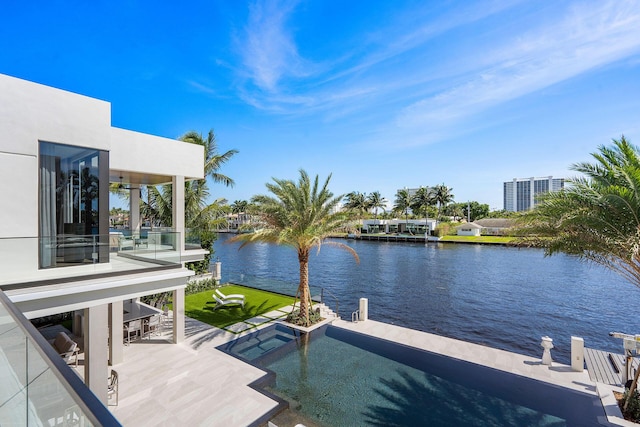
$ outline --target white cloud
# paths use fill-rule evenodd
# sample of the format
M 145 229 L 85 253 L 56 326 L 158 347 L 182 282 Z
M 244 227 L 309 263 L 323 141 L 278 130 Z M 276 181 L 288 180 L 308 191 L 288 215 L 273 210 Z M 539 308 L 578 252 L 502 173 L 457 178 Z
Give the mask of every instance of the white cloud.
M 508 43 L 489 54 L 488 65 L 479 70 L 462 83 L 412 104 L 404 109 L 396 118 L 396 124 L 402 128 L 418 128 L 447 125 L 491 107 L 531 93 L 640 52 L 640 11 L 633 2 L 616 2 L 581 3 L 575 6 L 567 16 L 555 22 L 542 26 Z
M 304 75 L 305 62 L 299 55 L 292 35 L 287 29 L 285 24 L 289 16 L 295 7 L 295 2 L 282 2 L 274 0 L 261 0 L 250 6 L 249 20 L 245 29 L 245 38 L 243 42 L 241 55 L 249 76 L 255 85 L 261 89 L 270 92 L 275 92 L 282 77 L 288 74 L 297 75 Z
M 624 59 L 630 59 L 640 51 L 640 9 L 634 1 L 611 1 L 577 2 L 568 6 L 564 4 L 528 5 L 518 8 L 520 0 L 509 3 L 488 1 L 479 5 L 466 3 L 433 19 L 427 11 L 401 11 L 389 18 L 390 26 L 362 36 L 360 53 L 338 52 L 336 58 L 326 58 L 322 67 L 300 57 L 293 34 L 286 23 L 293 18 L 294 6 L 277 2 L 259 2 L 252 6 L 241 51 L 245 73 L 253 84 L 240 86 L 239 97 L 255 108 L 281 115 L 313 115 L 324 121 L 335 121 L 347 117 L 363 121 L 362 117 L 373 117 L 368 133 L 377 134 L 382 147 L 392 138 L 397 142 L 393 145 L 424 145 L 452 135 L 467 132 L 475 126 L 468 119 L 494 107 Z M 435 40 L 447 40 L 447 49 L 437 50 L 440 46 Z M 377 141 L 366 140 L 369 145 Z

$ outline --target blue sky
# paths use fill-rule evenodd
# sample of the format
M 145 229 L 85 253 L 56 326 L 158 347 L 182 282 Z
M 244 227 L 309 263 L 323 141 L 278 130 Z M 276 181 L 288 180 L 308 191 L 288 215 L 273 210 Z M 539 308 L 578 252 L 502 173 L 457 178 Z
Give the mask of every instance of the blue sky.
M 174 138 L 192 129 L 204 133 L 213 127 L 221 152 L 233 148 L 241 152 L 220 171 L 236 179 L 235 188 L 211 185 L 212 195 L 234 201 L 265 192 L 264 183 L 273 178 L 297 178 L 300 167 L 323 177 L 332 172 L 333 193 L 380 191 L 391 202 L 398 188 L 442 184 L 452 187 L 456 201 L 474 200 L 502 209 L 502 183 L 515 177 L 546 176 L 571 177 L 570 164 L 590 159 L 589 153 L 623 134 L 640 146 L 640 4 L 636 1 L 374 1 L 215 1 L 31 2 L 5 0 L 0 15 L 0 73 L 6 74 L 110 101 L 113 126 Z

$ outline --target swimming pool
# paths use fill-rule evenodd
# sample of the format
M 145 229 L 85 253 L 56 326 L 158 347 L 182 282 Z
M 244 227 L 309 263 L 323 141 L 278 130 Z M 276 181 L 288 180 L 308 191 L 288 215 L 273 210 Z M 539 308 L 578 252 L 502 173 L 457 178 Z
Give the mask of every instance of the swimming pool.
M 603 409 L 598 397 L 486 367 L 432 353 L 332 326 L 324 327 L 306 335 L 280 325 L 264 329 L 218 348 L 269 371 L 269 380 L 262 385 L 267 392 L 275 394 L 288 402 L 291 409 L 323 426 L 354 426 L 359 425 L 402 426 L 406 425 L 453 426 L 586 426 L 607 425 Z

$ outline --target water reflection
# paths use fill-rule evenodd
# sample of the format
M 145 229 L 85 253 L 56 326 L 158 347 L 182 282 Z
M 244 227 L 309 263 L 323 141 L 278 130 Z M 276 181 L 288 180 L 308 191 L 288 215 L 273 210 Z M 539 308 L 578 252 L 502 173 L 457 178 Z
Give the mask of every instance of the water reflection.
M 310 282 L 312 286 L 325 287 L 339 298 L 342 318 L 350 318 L 350 313 L 358 309 L 358 298 L 369 297 L 369 316 L 373 319 L 534 356 L 541 356 L 540 337 L 549 334 L 554 340 L 554 359 L 569 363 L 570 335 L 583 336 L 588 347 L 621 352 L 620 343 L 608 337 L 608 331 L 617 330 L 629 333 L 640 333 L 639 321 L 626 315 L 635 311 L 635 301 L 640 300 L 640 290 L 600 267 L 584 264 L 574 257 L 564 256 L 544 257 L 542 250 L 472 245 L 371 242 L 349 240 L 344 242 L 356 250 L 360 258 L 360 265 L 345 251 L 326 245 L 317 253 L 313 251 L 310 262 Z M 214 247 L 223 264 L 223 281 L 238 281 L 243 274 L 242 283 L 294 295 L 298 280 L 298 263 L 294 250 L 272 245 L 247 246 L 238 252 L 238 244 L 223 244 L 227 237 L 223 234 Z

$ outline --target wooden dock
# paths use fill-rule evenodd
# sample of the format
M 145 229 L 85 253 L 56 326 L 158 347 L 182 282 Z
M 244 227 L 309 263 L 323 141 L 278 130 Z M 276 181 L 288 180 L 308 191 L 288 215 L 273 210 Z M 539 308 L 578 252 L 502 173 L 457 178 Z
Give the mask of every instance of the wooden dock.
M 585 348 L 585 361 L 591 381 L 612 385 L 622 386 L 622 377 L 625 367 L 625 359 L 624 355 L 587 348 Z M 639 361 L 634 358 L 632 365 L 634 369 L 638 369 Z

